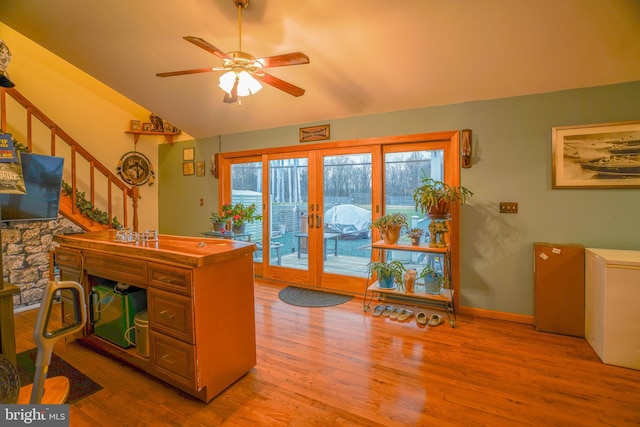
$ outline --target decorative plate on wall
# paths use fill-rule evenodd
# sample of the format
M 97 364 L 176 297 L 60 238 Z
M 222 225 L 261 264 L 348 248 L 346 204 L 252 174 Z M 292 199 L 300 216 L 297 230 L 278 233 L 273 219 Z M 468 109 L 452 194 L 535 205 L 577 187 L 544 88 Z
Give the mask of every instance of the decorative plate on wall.
M 135 151 L 124 153 L 118 164 L 118 172 L 124 181 L 132 185 L 142 185 L 148 182 L 150 186 L 153 184 L 154 178 L 153 168 L 148 159 L 148 158 L 141 153 Z

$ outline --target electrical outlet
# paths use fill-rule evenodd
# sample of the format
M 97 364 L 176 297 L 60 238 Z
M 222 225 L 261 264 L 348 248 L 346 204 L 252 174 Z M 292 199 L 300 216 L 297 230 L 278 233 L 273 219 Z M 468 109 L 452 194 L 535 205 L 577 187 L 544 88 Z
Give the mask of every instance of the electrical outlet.
M 518 203 L 516 202 L 500 202 L 500 213 L 517 213 L 518 211 Z

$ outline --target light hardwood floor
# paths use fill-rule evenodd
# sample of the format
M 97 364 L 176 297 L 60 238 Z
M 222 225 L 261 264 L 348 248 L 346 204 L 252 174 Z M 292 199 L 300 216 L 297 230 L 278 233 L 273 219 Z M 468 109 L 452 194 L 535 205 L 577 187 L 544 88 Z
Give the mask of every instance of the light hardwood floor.
M 362 299 L 357 298 L 340 306 L 324 308 L 301 308 L 288 305 L 278 300 L 279 287 L 258 282 L 255 289 L 258 365 L 207 405 L 149 376 L 87 349 L 73 341 L 56 343 L 54 352 L 102 385 L 103 390 L 72 405 L 70 409 L 71 426 L 329 426 L 344 425 L 367 426 L 471 426 L 475 425 L 498 426 L 524 425 L 543 426 L 640 426 L 640 371 L 602 364 L 584 339 L 536 332 L 532 326 L 508 322 L 459 316 L 457 326 L 418 327 L 415 322 L 401 323 L 362 312 Z M 37 309 L 16 314 L 17 352 L 35 347 L 31 336 Z

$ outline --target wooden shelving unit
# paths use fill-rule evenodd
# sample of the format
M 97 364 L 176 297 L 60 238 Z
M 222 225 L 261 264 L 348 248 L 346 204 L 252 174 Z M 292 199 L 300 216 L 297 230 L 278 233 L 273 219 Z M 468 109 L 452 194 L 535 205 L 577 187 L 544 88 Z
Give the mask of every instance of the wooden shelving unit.
M 448 284 L 448 288 L 443 289 L 437 294 L 427 293 L 423 284 L 415 283 L 414 292 L 409 293 L 401 291 L 397 289 L 380 288 L 377 281 L 367 287 L 365 294 L 365 307 L 370 304 L 371 300 L 376 297 L 381 300 L 388 298 L 405 301 L 417 304 L 426 304 L 442 306 L 446 311 L 451 327 L 455 326 L 456 313 L 455 312 L 455 298 L 451 276 L 451 264 L 450 251 L 448 247 L 440 248 L 433 248 L 424 243 L 420 245 L 390 244 L 385 243 L 381 240 L 372 244 L 372 250 L 389 251 L 403 251 L 416 253 L 421 253 L 428 257 L 436 256 L 440 258 L 444 269 L 444 274 L 447 279 Z M 406 262 L 414 267 L 416 263 Z M 368 298 L 369 304 L 366 303 Z

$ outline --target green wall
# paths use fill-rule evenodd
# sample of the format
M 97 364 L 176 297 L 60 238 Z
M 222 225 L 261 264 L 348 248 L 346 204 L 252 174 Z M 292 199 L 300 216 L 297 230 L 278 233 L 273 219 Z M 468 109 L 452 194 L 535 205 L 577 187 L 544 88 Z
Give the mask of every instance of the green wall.
M 452 130 L 468 128 L 473 130 L 473 167 L 461 171 L 461 183 L 476 193 L 470 203 L 463 206 L 461 214 L 461 306 L 527 315 L 534 314 L 533 243 L 537 241 L 556 243 L 581 243 L 588 247 L 612 248 L 640 250 L 640 226 L 638 222 L 640 207 L 640 189 L 551 189 L 551 153 L 552 127 L 634 120 L 640 120 L 640 81 L 630 83 L 403 111 L 371 116 L 359 117 L 237 134 L 169 145 L 159 147 L 159 228 L 163 233 L 194 235 L 209 229 L 208 216 L 217 204 L 217 182 L 209 172 L 211 155 L 221 149 L 225 152 L 277 146 L 298 145 L 298 129 L 302 126 L 330 123 L 332 141 Z M 206 160 L 206 177 L 182 176 L 182 150 L 186 147 L 196 147 L 196 160 Z M 518 214 L 498 214 L 499 201 L 516 201 L 519 205 Z M 200 197 L 204 199 L 204 206 L 199 206 Z

